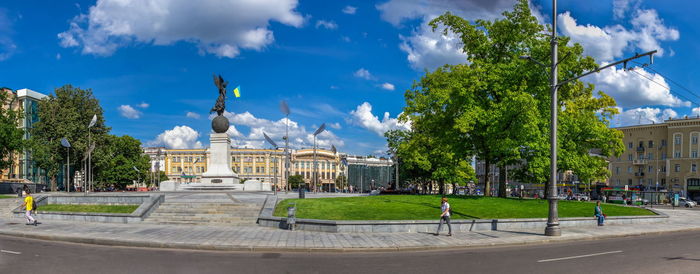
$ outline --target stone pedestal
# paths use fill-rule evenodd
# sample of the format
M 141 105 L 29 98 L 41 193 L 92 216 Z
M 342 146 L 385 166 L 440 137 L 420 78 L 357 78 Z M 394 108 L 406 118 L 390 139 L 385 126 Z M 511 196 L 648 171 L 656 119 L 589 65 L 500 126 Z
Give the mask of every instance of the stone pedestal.
M 202 174 L 202 178 L 201 185 L 222 186 L 236 184 L 240 184 L 239 176 L 231 170 L 230 139 L 226 133 L 212 133 L 210 136 L 210 151 L 208 159 L 208 168 L 206 172 Z

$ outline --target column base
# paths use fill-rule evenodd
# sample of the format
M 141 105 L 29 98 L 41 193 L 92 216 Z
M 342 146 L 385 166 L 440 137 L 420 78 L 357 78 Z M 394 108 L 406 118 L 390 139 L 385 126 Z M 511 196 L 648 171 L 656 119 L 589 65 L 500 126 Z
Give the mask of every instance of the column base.
M 552 225 L 551 227 L 548 223 L 548 225 L 545 229 L 545 236 L 561 236 L 561 230 L 558 224 L 556 225 Z

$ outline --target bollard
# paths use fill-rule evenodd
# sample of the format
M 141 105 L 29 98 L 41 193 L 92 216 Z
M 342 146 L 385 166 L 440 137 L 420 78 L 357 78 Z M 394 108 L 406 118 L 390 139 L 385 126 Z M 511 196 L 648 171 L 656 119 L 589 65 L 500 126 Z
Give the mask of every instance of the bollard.
M 288 229 L 293 231 L 296 221 L 295 212 L 296 214 L 296 207 L 294 206 L 290 206 L 292 207 L 288 207 L 287 221 Z

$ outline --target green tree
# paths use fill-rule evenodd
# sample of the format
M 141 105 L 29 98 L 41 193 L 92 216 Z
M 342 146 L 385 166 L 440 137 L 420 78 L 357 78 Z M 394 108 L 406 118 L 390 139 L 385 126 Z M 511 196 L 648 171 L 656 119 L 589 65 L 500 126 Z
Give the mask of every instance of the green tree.
M 514 175 L 525 181 L 548 182 L 549 136 L 550 111 L 540 111 L 549 109 L 550 93 L 546 71 L 531 62 L 518 58 L 526 54 L 538 60 L 546 60 L 549 53 L 549 38 L 544 34 L 545 28 L 532 16 L 526 0 L 520 0 L 511 11 L 503 12 L 504 18 L 493 21 L 477 20 L 470 22 L 448 12 L 429 22 L 434 31 L 441 27 L 444 34 L 451 32 L 460 37 L 464 51 L 467 55 L 466 64 L 444 66 L 428 73 L 406 93 L 406 106 L 402 119 L 411 121 L 413 133 L 408 143 L 416 141 L 422 144 L 410 146 L 415 149 L 422 146 L 428 149 L 414 152 L 424 154 L 408 161 L 424 162 L 433 179 L 449 179 L 456 173 L 452 167 L 474 155 L 489 167 L 493 164 L 502 169 L 509 165 L 520 164 Z M 617 131 L 608 127 L 610 118 L 617 113 L 614 100 L 602 92 L 593 97 L 594 86 L 575 81 L 559 88 L 560 109 L 565 109 L 559 117 L 559 164 L 560 170 L 572 170 L 578 174 L 599 174 L 604 165 L 600 158 L 588 155 L 591 149 L 601 149 L 601 156 L 609 156 L 621 152 L 621 137 Z M 569 45 L 569 37 L 559 37 L 559 56 L 566 56 L 559 63 L 559 79 L 567 79 L 597 67 L 592 58 L 583 56 L 583 48 L 578 44 Z M 485 195 L 490 195 L 491 183 L 486 175 Z M 505 196 L 505 183 L 501 179 L 499 195 Z
M 23 147 L 23 131 L 18 128 L 19 121 L 22 117 L 21 109 L 17 110 L 13 109 L 13 105 L 17 104 L 16 95 L 14 92 L 7 88 L 0 88 L 0 178 L 2 174 L 2 170 L 12 166 L 15 153 L 19 152 Z
M 300 185 L 304 183 L 303 177 L 300 175 L 293 175 L 288 177 L 288 183 L 291 187 L 292 189 L 297 188 L 299 188 Z
M 128 135 L 120 136 L 108 135 L 105 139 L 105 144 L 97 148 L 94 153 L 97 160 L 95 164 L 95 179 L 98 186 L 106 186 L 110 184 L 116 184 L 122 188 L 130 184 L 134 181 L 146 181 L 149 175 L 150 159 L 142 150 L 140 141 Z
M 66 149 L 61 146 L 60 140 L 65 137 L 71 144 L 70 154 L 71 166 L 73 170 L 80 167 L 88 147 L 88 126 L 93 116 L 97 114 L 97 122 L 91 129 L 91 139 L 99 148 L 104 142 L 105 136 L 110 129 L 105 126 L 102 109 L 98 101 L 94 96 L 91 90 L 86 90 L 66 85 L 56 89 L 54 93 L 41 100 L 38 105 L 38 121 L 31 130 L 29 144 L 33 152 L 32 156 L 38 166 L 46 171 L 51 180 L 51 190 L 57 190 L 56 177 L 66 161 Z

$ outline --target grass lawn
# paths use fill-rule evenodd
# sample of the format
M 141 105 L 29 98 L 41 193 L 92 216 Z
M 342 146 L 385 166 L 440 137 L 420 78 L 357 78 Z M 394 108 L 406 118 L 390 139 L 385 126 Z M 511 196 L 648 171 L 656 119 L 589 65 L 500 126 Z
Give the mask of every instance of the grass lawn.
M 18 198 L 17 195 L 0 195 L 0 199 L 14 198 Z
M 298 218 L 313 219 L 342 220 L 423 220 L 438 219 L 440 212 L 440 195 L 387 195 L 381 196 L 300 199 L 289 199 L 281 201 L 275 209 L 275 216 L 286 217 L 288 205 L 296 202 Z M 548 202 L 544 200 L 501 198 L 477 196 L 447 196 L 453 212 L 452 219 L 494 219 L 517 218 L 546 218 L 548 213 Z M 593 217 L 595 204 L 593 202 L 559 201 L 559 217 Z M 609 204 L 603 204 L 603 212 L 609 216 L 623 216 L 656 215 L 652 212 L 641 208 L 626 207 Z
M 78 205 L 72 204 L 50 204 L 46 205 L 40 205 L 38 210 L 41 211 L 71 212 L 79 212 L 102 213 L 131 213 L 137 209 L 140 205 L 107 205 L 85 204 Z

